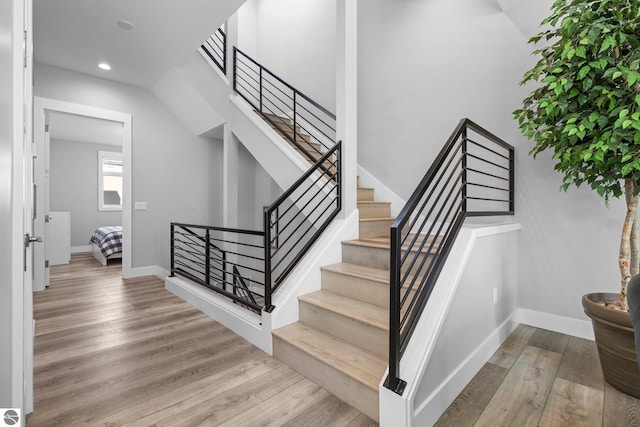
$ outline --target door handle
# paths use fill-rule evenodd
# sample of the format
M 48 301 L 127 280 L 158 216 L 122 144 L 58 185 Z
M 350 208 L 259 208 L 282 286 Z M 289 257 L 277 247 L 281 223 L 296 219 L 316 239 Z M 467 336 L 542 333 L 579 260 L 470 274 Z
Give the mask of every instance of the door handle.
M 41 242 L 43 241 L 42 237 L 38 236 L 31 236 L 27 233 L 24 240 L 25 247 L 27 247 L 32 243 Z
M 28 232 L 24 237 L 23 261 L 23 269 L 26 273 L 27 269 L 27 248 L 28 250 L 30 244 L 32 243 L 41 242 L 43 241 L 42 237 L 38 236 L 30 236 Z

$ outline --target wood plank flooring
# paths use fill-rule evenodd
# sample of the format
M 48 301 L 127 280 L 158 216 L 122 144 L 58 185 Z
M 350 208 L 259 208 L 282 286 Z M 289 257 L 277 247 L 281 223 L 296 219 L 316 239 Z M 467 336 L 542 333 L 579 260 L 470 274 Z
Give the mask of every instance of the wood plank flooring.
M 34 315 L 36 319 L 35 348 L 35 411 L 27 417 L 27 426 L 79 425 L 84 426 L 260 426 L 374 426 L 375 422 L 268 355 L 164 289 L 164 283 L 155 277 L 122 280 L 119 263 L 103 267 L 89 254 L 74 254 L 69 265 L 52 267 L 50 288 L 34 295 Z
M 613 388 L 603 379 L 594 342 L 564 335 L 520 324 L 455 400 L 435 424 L 440 427 L 481 426 L 536 426 L 553 427 L 560 426 L 575 427 L 582 426 L 607 427 L 640 426 L 640 400 L 631 397 Z
M 120 277 L 120 263 L 103 267 L 89 254 L 75 254 L 70 265 L 52 267 L 51 287 L 34 295 L 34 313 L 36 320 L 35 353 L 35 412 L 27 417 L 27 426 L 258 426 L 376 426 L 375 422 L 244 340 L 164 289 L 163 282 L 153 277 L 124 280 Z M 436 425 L 461 427 L 468 426 L 640 426 L 640 401 L 618 391 L 603 381 L 594 342 L 521 325 L 502 345 L 444 413 Z

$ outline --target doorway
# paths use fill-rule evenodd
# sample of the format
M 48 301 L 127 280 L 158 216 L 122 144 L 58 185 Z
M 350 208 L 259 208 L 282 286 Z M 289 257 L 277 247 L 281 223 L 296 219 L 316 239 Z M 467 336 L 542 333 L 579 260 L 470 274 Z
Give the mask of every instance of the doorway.
M 122 174 L 121 217 L 123 234 L 122 243 L 122 274 L 124 278 L 131 277 L 131 249 L 132 245 L 131 232 L 132 215 L 131 180 L 131 164 L 132 140 L 131 115 L 124 113 L 118 112 L 46 98 L 34 97 L 34 140 L 37 152 L 37 156 L 34 166 L 35 170 L 36 206 L 43 210 L 48 210 L 49 187 L 47 189 L 48 167 L 51 152 L 47 150 L 51 147 L 50 136 L 48 130 L 50 122 L 54 122 L 51 130 L 55 126 L 55 122 L 69 120 L 77 126 L 85 126 L 80 123 L 97 125 L 100 123 L 108 126 L 102 132 L 111 132 L 114 124 L 121 130 L 119 137 L 122 159 Z M 46 247 L 47 243 L 45 239 L 45 244 L 34 250 L 34 278 L 33 287 L 34 291 L 44 290 L 48 284 L 48 271 Z M 37 234 L 46 236 L 46 220 L 45 215 L 38 215 L 34 226 Z M 94 165 L 98 162 L 96 157 Z M 88 235 L 87 240 L 92 236 Z

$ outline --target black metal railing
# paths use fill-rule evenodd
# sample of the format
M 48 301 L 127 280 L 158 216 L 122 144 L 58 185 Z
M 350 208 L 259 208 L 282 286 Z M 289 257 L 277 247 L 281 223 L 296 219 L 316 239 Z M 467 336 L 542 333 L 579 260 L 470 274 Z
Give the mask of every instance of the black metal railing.
M 389 375 L 384 385 L 399 394 L 403 392 L 406 383 L 400 379 L 400 361 L 418 321 L 465 219 L 474 216 L 512 215 L 514 211 L 514 151 L 513 147 L 468 119 L 462 119 L 391 227 L 389 367 Z
M 273 310 L 272 296 L 341 210 L 342 206 L 341 141 L 329 150 L 272 204 L 264 208 L 263 227 L 261 231 L 176 223 L 171 223 L 171 276 L 179 275 L 226 296 L 254 311 Z
M 218 67 L 222 72 L 222 73 L 226 75 L 226 53 L 227 51 L 226 34 L 221 27 L 200 46 L 207 55 Z
M 233 80 L 234 91 L 246 101 L 285 138 L 292 143 L 312 164 L 336 144 L 336 119 L 335 115 L 289 84 L 234 46 L 233 65 L 234 69 Z

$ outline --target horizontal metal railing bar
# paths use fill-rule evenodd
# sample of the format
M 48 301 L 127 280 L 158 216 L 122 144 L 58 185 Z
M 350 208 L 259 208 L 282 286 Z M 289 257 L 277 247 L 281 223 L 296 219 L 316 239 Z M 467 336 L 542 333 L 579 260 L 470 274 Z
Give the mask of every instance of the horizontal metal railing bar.
M 400 229 L 403 227 L 413 211 L 426 192 L 434 178 L 436 173 L 442 166 L 449 153 L 453 148 L 455 143 L 461 136 L 467 119 L 462 119 L 426 173 L 414 192 L 409 199 L 390 228 Z
M 469 153 L 467 153 L 467 157 L 473 158 L 477 160 L 491 165 L 507 171 L 510 171 L 510 167 L 502 165 L 496 163 L 480 157 L 474 155 Z
M 318 128 L 314 126 L 312 126 L 315 130 L 327 139 L 331 141 L 335 141 L 335 138 L 328 135 L 325 132 Z M 331 147 L 324 143 L 321 139 L 315 138 L 315 142 L 316 141 L 323 147 L 327 149 Z M 307 134 L 311 134 L 313 132 L 311 132 L 303 126 L 299 125 L 303 131 L 304 130 Z
M 488 140 L 497 145 L 509 151 L 513 151 L 514 150 L 513 146 L 512 146 L 499 137 L 489 131 L 478 125 L 470 119 L 466 118 L 462 120 L 464 120 L 464 125 L 469 129 Z
M 324 170 L 316 180 L 301 194 L 295 199 L 291 199 L 291 204 L 284 212 L 280 213 L 280 218 L 285 217 L 292 208 L 296 207 L 298 202 L 312 189 L 316 187 L 316 185 L 321 178 L 326 175 L 330 174 L 328 170 Z M 317 194 L 323 191 L 325 186 L 329 183 L 333 182 L 332 180 L 338 173 L 331 173 L 331 174 L 321 187 L 315 193 L 301 210 L 305 208 L 313 199 Z M 335 160 L 328 168 L 334 167 L 336 164 Z M 338 184 L 333 184 L 335 187 L 327 191 L 332 191 Z
M 472 182 L 467 182 L 467 185 L 470 186 L 481 187 L 496 190 L 503 191 L 511 193 L 511 192 L 514 191 L 509 188 L 505 188 L 497 187 L 489 185 L 476 183 Z
M 305 222 L 301 222 L 285 240 L 281 244 L 281 246 L 273 252 L 274 254 L 278 252 L 280 248 L 284 246 L 295 234 Z M 305 231 L 305 233 L 309 231 L 315 224 L 326 212 L 333 204 L 333 200 L 316 219 L 316 220 L 312 222 L 310 226 Z M 274 269 L 282 262 L 290 252 L 298 244 L 294 244 L 290 250 L 286 252 L 281 261 L 275 264 Z M 318 203 L 309 216 L 313 214 L 320 205 Z
M 206 241 L 205 237 L 201 236 L 189 229 L 188 230 L 189 227 L 185 228 L 185 226 L 180 224 L 173 224 L 184 229 L 188 234 L 181 233 L 177 233 L 186 237 L 195 237 L 204 242 Z M 212 244 L 210 245 L 215 249 L 219 251 L 223 251 L 220 248 Z
M 276 278 L 274 285 L 272 288 L 275 291 L 280 285 L 282 281 L 295 267 L 299 261 L 305 255 L 312 245 L 317 239 L 331 223 L 339 213 L 340 209 L 335 209 L 317 231 L 313 234 L 309 240 L 305 245 L 297 254 L 289 264 L 287 268 Z
M 422 257 L 422 261 L 417 272 L 410 271 L 413 267 L 408 268 L 401 281 L 404 285 L 409 276 L 409 271 L 414 276 L 405 295 L 405 298 L 413 288 L 414 283 L 419 276 L 428 257 L 423 254 Z M 431 243 L 429 248 L 428 253 L 432 253 L 433 257 L 431 262 L 423 276 L 427 279 L 431 272 L 431 265 L 441 252 L 442 245 L 443 239 L 434 251 L 435 240 Z M 452 221 L 451 221 L 441 221 L 433 224 L 439 224 L 436 234 L 442 235 L 445 240 L 450 230 Z M 455 199 L 446 213 L 445 218 L 449 220 L 451 213 L 454 208 L 457 208 L 456 213 L 460 211 L 462 203 L 458 200 L 457 206 Z M 421 251 L 415 254 L 411 263 L 413 264 L 417 258 L 421 255 Z M 446 224 L 450 224 L 446 230 L 445 233 L 441 233 Z M 401 300 L 401 308 L 404 304 L 404 300 Z M 400 267 L 402 269 L 402 263 Z
M 259 81 L 248 75 L 244 76 L 236 72 L 236 92 L 241 93 L 238 89 L 239 88 L 245 92 L 255 97 L 254 93 L 259 93 Z M 254 80 L 253 82 L 249 80 L 248 79 Z M 257 96 L 256 99 L 260 99 Z M 254 86 L 254 82 L 256 86 L 258 87 Z M 245 84 L 242 83 L 247 83 Z
M 476 146 L 477 146 L 498 156 L 501 157 L 506 160 L 509 160 L 510 158 L 509 156 L 496 151 L 478 142 L 467 137 L 467 141 L 470 142 Z M 513 150 L 509 150 L 508 149 L 507 154 L 509 154 L 513 152 Z
M 511 200 L 509 199 L 503 199 L 489 198 L 485 198 L 468 196 L 467 195 L 466 199 L 471 200 L 486 201 L 499 202 L 510 203 Z
M 289 101 L 293 102 L 294 98 L 293 96 L 286 93 L 283 89 L 276 85 L 267 78 L 263 78 L 263 83 L 267 83 L 271 85 L 271 87 L 272 87 L 278 90 L 278 91 L 289 99 Z M 274 97 L 280 101 L 281 101 L 285 102 L 277 96 L 277 95 L 272 92 L 265 86 L 264 88 L 267 92 L 271 93 Z M 296 90 L 292 90 L 293 93 Z
M 504 177 L 497 175 L 481 171 L 473 168 L 468 168 L 467 166 L 467 171 L 480 174 L 482 175 L 491 177 L 509 182 L 510 182 L 510 178 L 508 177 Z
M 453 151 L 450 150 L 445 157 L 442 158 L 443 164 L 445 160 L 449 159 L 436 178 L 435 174 L 430 181 L 419 199 L 417 199 L 414 205 L 414 211 L 420 201 L 424 199 L 424 202 L 409 225 L 412 230 L 416 223 L 420 218 L 428 201 L 429 201 L 438 187 L 447 170 L 451 169 L 455 170 L 459 168 L 462 162 L 462 157 L 458 157 L 461 155 L 460 151 L 462 147 L 459 143 L 456 148 L 453 150 L 454 146 L 450 147 Z M 451 165 L 456 158 L 458 160 L 453 167 Z M 424 196 L 428 189 L 430 189 L 429 193 L 425 198 Z M 404 237 L 401 242 L 403 245 L 405 242 Z M 432 182 L 435 178 L 435 183 Z M 397 222 L 397 218 L 395 222 Z
M 435 235 L 439 235 L 445 222 L 441 221 L 440 220 L 443 211 L 447 205 L 453 192 L 450 192 L 442 204 L 440 209 L 435 217 L 429 230 L 428 235 L 432 234 L 436 224 L 441 224 Z M 403 284 L 407 278 L 413 267 L 417 256 L 422 253 L 424 246 L 428 239 L 423 239 L 419 250 L 413 260 L 409 265 L 402 279 Z M 412 250 L 404 251 L 400 264 L 401 268 L 405 263 L 405 261 Z M 452 203 L 444 217 L 448 218 L 452 208 L 455 206 L 455 199 Z M 430 253 L 435 245 L 436 239 L 431 239 L 431 241 L 428 252 Z M 457 197 L 462 194 L 463 189 L 461 186 L 455 196 Z
M 316 107 L 321 111 L 334 119 L 336 118 L 334 114 L 318 104 L 306 95 L 296 89 L 276 75 L 268 69 L 254 60 L 252 58 L 236 47 L 234 47 L 234 50 L 242 54 L 242 55 L 261 68 L 273 77 L 292 90 L 295 91 L 297 96 L 300 96 L 309 102 Z
M 219 238 L 212 238 L 209 240 L 217 241 L 215 242 L 229 243 L 235 245 L 236 245 L 258 249 L 262 248 L 261 247 L 261 246 L 257 244 L 246 243 L 234 241 L 232 240 L 226 240 Z M 228 250 L 223 250 L 225 251 L 219 250 L 222 252 L 234 253 Z M 185 241 L 181 241 L 179 240 L 177 241 L 182 243 L 187 244 Z
M 323 163 L 335 152 L 339 151 L 341 148 L 341 141 L 338 141 L 331 150 L 326 153 L 318 160 L 291 186 L 273 203 L 268 207 L 264 208 L 267 212 L 272 213 L 276 207 L 285 202 L 295 190 L 298 187 L 304 183 L 317 169 L 321 168 L 322 163 Z
M 176 269 L 175 272 L 180 275 L 189 279 L 205 287 L 223 295 L 239 303 L 258 310 L 262 310 L 262 307 L 256 304 L 252 304 L 244 299 L 237 296 L 232 293 L 216 287 L 208 285 L 205 281 L 191 275 L 187 272 L 180 269 Z
M 255 70 L 240 67 L 236 67 L 236 76 L 249 84 L 248 87 L 254 90 L 259 91 L 260 81 L 259 74 L 255 72 L 251 73 L 248 71 L 253 71 Z M 254 82 L 258 86 L 254 86 L 248 79 Z M 246 89 L 248 88 L 242 87 Z
M 293 230 L 285 240 L 281 242 L 280 246 L 272 252 L 275 254 L 280 250 L 280 247 L 284 246 L 288 241 L 298 230 L 306 222 L 300 222 L 297 227 Z M 316 205 L 313 209 L 307 216 L 308 217 L 312 216 L 315 212 L 324 202 L 328 196 L 328 193 L 320 202 L 316 204 Z M 326 211 L 330 207 L 331 207 L 336 200 L 332 199 L 321 215 L 319 215 L 313 223 L 317 222 Z M 286 226 L 293 223 L 292 222 L 288 222 Z M 283 233 L 278 233 L 281 234 Z
M 458 175 L 454 181 L 455 182 L 461 180 L 462 175 L 462 171 L 458 169 L 463 159 L 459 159 L 454 166 L 446 179 L 445 183 L 440 187 L 440 182 L 444 176 L 445 169 L 434 185 L 427 198 L 424 198 L 424 202 L 421 207 L 418 213 L 416 214 L 414 219 L 409 226 L 409 229 L 413 230 L 417 221 L 421 218 L 421 215 L 428 202 L 432 202 L 430 208 L 426 214 L 426 217 L 430 217 L 438 203 L 443 193 L 448 186 L 457 171 Z M 425 224 L 424 222 L 415 233 L 411 246 L 415 242 L 419 235 L 422 231 Z M 435 196 L 437 198 L 432 201 L 431 199 L 433 196 L 435 191 L 439 186 L 441 191 Z M 406 243 L 406 236 L 401 239 L 402 246 Z M 427 233 L 431 235 L 431 232 Z
M 205 230 L 209 230 L 225 232 L 234 232 L 240 234 L 252 235 L 259 236 L 264 236 L 264 231 L 243 229 L 237 229 L 225 227 L 214 226 L 198 225 L 182 223 L 175 223 L 174 221 L 173 225 L 181 227 L 185 227 Z
M 506 210 L 502 211 L 503 210 L 499 211 L 467 211 L 466 214 L 467 217 L 493 216 L 506 216 L 513 215 L 514 211 L 510 210 Z
M 321 118 L 305 107 L 303 104 L 300 103 L 296 104 L 302 108 L 302 109 L 306 111 L 318 120 L 327 127 L 333 131 L 337 130 L 336 129 L 332 127 L 333 126 L 327 123 Z M 303 115 L 299 113 L 301 116 Z

